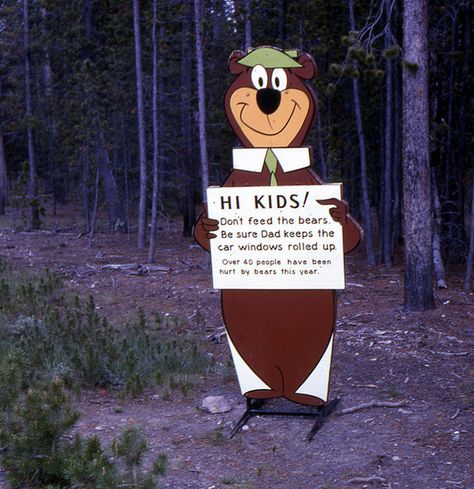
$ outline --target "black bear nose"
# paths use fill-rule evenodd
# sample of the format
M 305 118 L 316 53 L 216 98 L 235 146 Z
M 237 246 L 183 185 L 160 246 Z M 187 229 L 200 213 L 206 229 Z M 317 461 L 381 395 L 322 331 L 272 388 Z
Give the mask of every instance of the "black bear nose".
M 277 110 L 280 104 L 281 98 L 281 92 L 275 89 L 268 88 L 257 90 L 257 102 L 258 106 L 262 112 L 268 115 L 271 114 Z

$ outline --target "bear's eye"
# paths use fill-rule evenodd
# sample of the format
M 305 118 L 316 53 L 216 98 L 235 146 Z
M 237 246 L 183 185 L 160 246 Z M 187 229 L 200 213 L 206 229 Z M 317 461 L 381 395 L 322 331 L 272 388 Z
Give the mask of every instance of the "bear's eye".
M 251 80 L 254 87 L 258 90 L 266 87 L 268 82 L 268 77 L 267 73 L 265 69 L 262 65 L 257 65 L 252 69 L 251 76 Z
M 281 68 L 278 68 L 273 71 L 272 76 L 271 82 L 272 84 L 272 88 L 281 91 L 285 90 L 287 87 L 287 76 L 285 70 Z

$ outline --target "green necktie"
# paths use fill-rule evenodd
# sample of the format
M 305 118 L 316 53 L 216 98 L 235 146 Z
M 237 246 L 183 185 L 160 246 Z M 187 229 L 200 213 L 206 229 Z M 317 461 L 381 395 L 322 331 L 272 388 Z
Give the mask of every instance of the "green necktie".
M 276 172 L 278 161 L 275 155 L 271 149 L 268 149 L 265 156 L 265 163 L 270 173 L 270 185 L 273 186 L 277 186 L 278 184 L 276 176 Z

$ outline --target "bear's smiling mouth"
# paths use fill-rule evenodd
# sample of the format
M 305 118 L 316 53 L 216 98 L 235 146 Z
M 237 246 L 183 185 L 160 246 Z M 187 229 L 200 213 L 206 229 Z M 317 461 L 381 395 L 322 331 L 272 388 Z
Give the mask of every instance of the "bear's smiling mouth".
M 291 113 L 288 118 L 286 122 L 282 128 L 276 132 L 270 133 L 272 132 L 264 132 L 260 130 L 256 129 L 248 124 L 243 120 L 243 113 L 245 109 L 249 104 L 245 102 L 240 102 L 236 104 L 242 106 L 239 116 L 240 122 L 248 128 L 257 133 L 266 136 L 275 136 L 283 132 L 289 124 L 297 108 L 301 111 L 301 108 L 297 101 L 293 99 L 290 100 L 294 103 Z M 269 120 L 269 124 L 271 128 L 271 124 Z

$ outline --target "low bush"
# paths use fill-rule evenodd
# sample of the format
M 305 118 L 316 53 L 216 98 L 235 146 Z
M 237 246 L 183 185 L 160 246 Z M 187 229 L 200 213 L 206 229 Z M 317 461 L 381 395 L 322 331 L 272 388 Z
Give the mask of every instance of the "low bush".
M 127 429 L 106 450 L 96 437 L 84 439 L 77 435 L 73 442 L 67 441 L 67 434 L 77 421 L 79 415 L 71 409 L 66 392 L 71 389 L 107 387 L 136 395 L 148 386 L 167 383 L 168 388 L 179 388 L 186 393 L 194 377 L 209 368 L 209 362 L 197 335 L 189 333 L 177 319 L 160 315 L 149 321 L 141 311 L 136 320 L 123 325 L 113 326 L 98 314 L 92 297 L 86 302 L 65 293 L 59 278 L 50 272 L 34 276 L 15 271 L 0 260 L 0 461 L 13 488 L 61 488 L 110 489 L 120 487 L 143 489 L 156 487 L 156 476 L 164 473 L 167 460 L 163 453 L 155 462 L 150 473 L 140 470 L 147 447 L 143 434 L 137 428 Z
M 64 295 L 60 280 L 54 274 L 48 273 L 38 278 L 15 274 L 3 264 L 3 277 L 0 281 L 0 384 L 6 388 L 0 394 L 0 405 L 11 401 L 12 392 L 26 389 L 31 385 L 41 380 L 61 379 L 67 387 L 112 387 L 136 395 L 146 386 L 165 383 L 186 391 L 193 376 L 203 372 L 210 364 L 197 334 L 181 333 L 184 329 L 176 318 L 157 315 L 151 322 L 140 311 L 136 320 L 120 326 L 113 326 L 98 314 L 92 297 L 85 303 L 78 298 Z
M 72 442 L 67 441 L 67 434 L 74 425 L 79 417 L 78 413 L 72 410 L 61 381 L 58 379 L 30 389 L 19 396 L 14 408 L 4 415 L 0 435 L 0 442 L 4 447 L 0 462 L 5 470 L 12 489 L 35 488 L 58 489 L 75 488 L 94 489 L 116 489 L 120 487 L 128 487 L 132 489 L 153 489 L 157 487 L 157 476 L 164 474 L 167 458 L 164 453 L 159 456 L 149 471 L 141 470 L 143 458 L 148 449 L 143 433 L 136 427 L 126 429 L 113 442 L 110 448 L 105 449 L 96 435 L 85 439 L 77 434 Z

